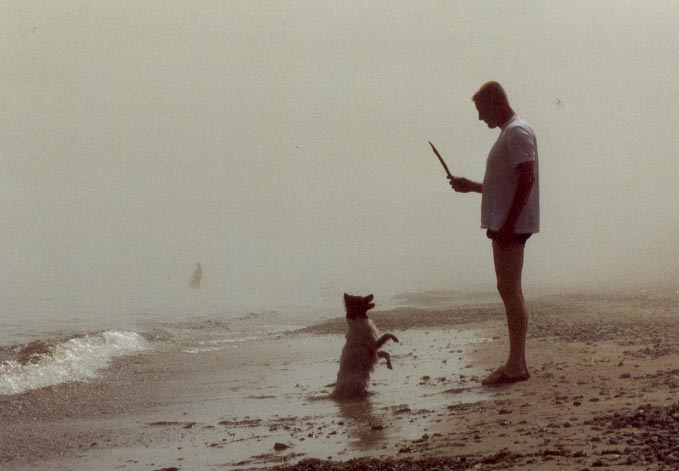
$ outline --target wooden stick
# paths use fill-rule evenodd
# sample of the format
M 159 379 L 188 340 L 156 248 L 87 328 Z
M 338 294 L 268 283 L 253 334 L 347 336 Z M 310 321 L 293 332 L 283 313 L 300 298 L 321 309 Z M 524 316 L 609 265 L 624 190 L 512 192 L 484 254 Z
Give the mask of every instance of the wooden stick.
M 429 143 L 433 151 L 438 158 L 444 169 L 446 173 L 449 178 L 453 178 L 453 176 L 450 172 L 444 160 L 439 153 L 435 146 L 429 140 Z

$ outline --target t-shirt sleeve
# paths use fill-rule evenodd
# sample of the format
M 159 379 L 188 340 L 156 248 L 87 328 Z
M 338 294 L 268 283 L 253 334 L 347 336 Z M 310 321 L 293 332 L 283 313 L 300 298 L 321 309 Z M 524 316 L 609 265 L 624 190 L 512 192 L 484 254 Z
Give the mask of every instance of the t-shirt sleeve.
M 507 140 L 509 164 L 513 167 L 515 167 L 521 163 L 536 160 L 536 147 L 535 138 L 530 131 L 520 126 L 516 126 L 508 130 Z

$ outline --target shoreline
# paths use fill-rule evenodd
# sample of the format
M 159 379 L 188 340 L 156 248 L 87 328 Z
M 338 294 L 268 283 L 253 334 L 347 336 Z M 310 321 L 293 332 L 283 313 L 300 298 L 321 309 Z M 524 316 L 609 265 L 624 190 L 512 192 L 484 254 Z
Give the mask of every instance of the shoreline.
M 671 466 L 676 444 L 664 435 L 674 430 L 673 405 L 679 398 L 679 296 L 669 291 L 664 294 L 551 296 L 530 299 L 532 314 L 529 327 L 528 358 L 532 374 L 530 381 L 494 389 L 482 388 L 477 382 L 504 359 L 506 352 L 503 312 L 499 305 L 466 306 L 442 310 L 402 308 L 370 315 L 382 332 L 394 331 L 402 342 L 384 346 L 392 354 L 394 372 L 378 365 L 372 379 L 373 396 L 361 403 L 341 404 L 317 398 L 330 392 L 325 386 L 333 381 L 343 340 L 343 319 L 329 321 L 295 332 L 217 352 L 190 354 L 179 352 L 154 352 L 116 361 L 102 378 L 86 383 L 69 383 L 0 399 L 0 467 L 19 470 L 115 468 L 132 470 L 269 468 L 297 462 L 297 469 L 358 469 L 354 459 L 380 459 L 370 465 L 377 469 L 394 469 L 400 463 L 416 469 L 437 460 L 451 469 L 467 469 L 478 464 L 484 469 L 580 469 L 605 465 L 625 465 L 627 469 L 647 469 L 648 465 Z M 647 414 L 671 418 L 659 429 Z M 276 442 L 288 448 L 274 450 Z

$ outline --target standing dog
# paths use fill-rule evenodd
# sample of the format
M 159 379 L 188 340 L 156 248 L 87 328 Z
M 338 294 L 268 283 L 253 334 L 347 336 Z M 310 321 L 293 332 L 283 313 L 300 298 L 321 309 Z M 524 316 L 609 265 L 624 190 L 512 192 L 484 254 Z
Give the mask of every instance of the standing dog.
M 367 311 L 374 307 L 372 294 L 364 297 L 344 294 L 344 298 L 348 328 L 346 335 L 346 342 L 341 352 L 340 367 L 332 396 L 339 399 L 358 398 L 367 396 L 367 387 L 370 375 L 379 358 L 385 358 L 388 368 L 392 369 L 390 355 L 386 352 L 379 350 L 389 339 L 398 342 L 397 338 L 391 334 L 384 334 L 378 339 L 378 333 L 377 329 L 367 316 Z

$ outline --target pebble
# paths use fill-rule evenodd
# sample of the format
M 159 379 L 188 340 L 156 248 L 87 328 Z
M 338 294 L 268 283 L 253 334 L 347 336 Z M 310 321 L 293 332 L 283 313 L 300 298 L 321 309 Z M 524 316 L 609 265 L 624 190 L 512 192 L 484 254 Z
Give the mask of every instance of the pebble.
M 279 442 L 276 442 L 273 447 L 275 451 L 281 451 L 289 448 L 289 445 L 284 444 Z

